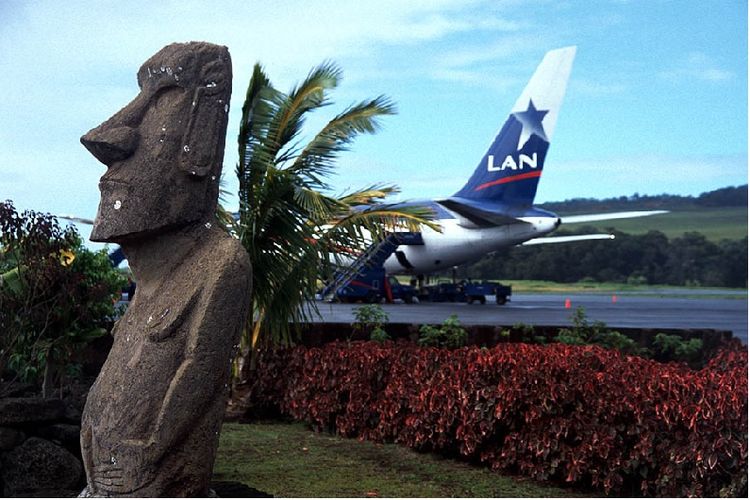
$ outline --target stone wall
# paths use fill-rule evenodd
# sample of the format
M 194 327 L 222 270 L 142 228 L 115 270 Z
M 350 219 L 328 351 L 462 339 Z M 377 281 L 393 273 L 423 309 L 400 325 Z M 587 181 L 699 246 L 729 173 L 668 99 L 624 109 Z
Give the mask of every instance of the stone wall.
M 19 385 L 14 388 L 4 387 L 2 392 L 5 396 L 0 399 L 0 489 L 5 497 L 60 497 L 77 496 L 85 485 L 79 440 L 81 411 L 70 403 L 52 398 L 45 399 L 32 395 L 32 387 Z

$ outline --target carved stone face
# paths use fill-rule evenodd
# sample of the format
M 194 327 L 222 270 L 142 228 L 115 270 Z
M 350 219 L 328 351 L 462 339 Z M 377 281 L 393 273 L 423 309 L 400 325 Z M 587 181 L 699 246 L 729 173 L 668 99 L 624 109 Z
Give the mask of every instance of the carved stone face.
M 100 182 L 101 200 L 91 236 L 92 241 L 121 243 L 150 236 L 158 232 L 181 227 L 207 219 L 215 209 L 224 148 L 231 83 L 231 64 L 227 48 L 211 44 L 193 42 L 167 46 L 145 62 L 138 73 L 140 92 L 133 101 L 109 119 L 83 136 L 80 141 L 96 158 L 108 167 Z

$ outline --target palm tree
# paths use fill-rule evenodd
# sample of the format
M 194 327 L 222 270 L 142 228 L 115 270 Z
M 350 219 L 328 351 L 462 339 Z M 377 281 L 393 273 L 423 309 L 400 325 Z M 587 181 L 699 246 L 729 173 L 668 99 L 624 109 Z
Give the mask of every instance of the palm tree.
M 376 203 L 398 190 L 395 186 L 375 185 L 337 197 L 325 193 L 330 190 L 325 178 L 334 170 L 336 160 L 358 134 L 375 133 L 379 128 L 379 117 L 395 113 L 395 107 L 388 98 L 381 96 L 350 106 L 332 119 L 305 144 L 300 136 L 307 114 L 329 105 L 328 92 L 337 86 L 341 78 L 341 69 L 327 61 L 313 69 L 304 81 L 286 94 L 275 89 L 259 64 L 255 65 L 244 102 L 238 140 L 239 158 L 236 172 L 239 179 L 240 219 L 225 218 L 248 252 L 253 266 L 252 314 L 243 335 L 243 345 L 255 347 L 258 342 L 288 344 L 292 342 L 300 324 L 317 312 L 313 299 L 322 277 L 331 274 L 330 264 L 334 263 L 341 248 L 364 250 L 371 239 L 382 238 L 386 231 L 397 229 L 417 230 L 423 223 L 435 228 L 430 209 L 417 207 L 402 208 Z

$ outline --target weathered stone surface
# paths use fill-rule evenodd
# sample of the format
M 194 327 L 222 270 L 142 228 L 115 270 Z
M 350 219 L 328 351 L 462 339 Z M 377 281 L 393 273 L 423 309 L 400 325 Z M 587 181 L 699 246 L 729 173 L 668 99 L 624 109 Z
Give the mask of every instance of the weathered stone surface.
M 0 427 L 0 451 L 6 451 L 11 449 L 22 443 L 26 439 L 26 435 L 20 430 L 14 428 L 6 427 Z
M 21 398 L 6 398 L 0 399 L 0 425 L 15 424 L 38 423 L 52 421 L 59 419 L 65 414 L 65 405 L 63 401 L 58 399 L 47 399 L 31 397 L 23 397 Z
M 91 240 L 120 243 L 138 285 L 134 299 L 113 330 L 114 342 L 95 384 L 90 389 L 83 414 L 81 444 L 90 496 L 203 496 L 207 495 L 228 389 L 229 367 L 249 306 L 250 264 L 244 248 L 219 227 L 214 219 L 223 154 L 231 83 L 231 64 L 227 48 L 205 43 L 170 44 L 144 63 L 137 75 L 141 93 L 117 114 L 82 137 L 82 144 L 108 168 L 100 182 L 101 200 Z
M 49 441 L 34 436 L 25 441 L 22 445 L 0 455 L 3 467 L 1 472 L 4 485 L 4 496 L 32 495 L 36 490 L 74 490 L 83 475 L 82 465 L 73 455 L 63 448 Z

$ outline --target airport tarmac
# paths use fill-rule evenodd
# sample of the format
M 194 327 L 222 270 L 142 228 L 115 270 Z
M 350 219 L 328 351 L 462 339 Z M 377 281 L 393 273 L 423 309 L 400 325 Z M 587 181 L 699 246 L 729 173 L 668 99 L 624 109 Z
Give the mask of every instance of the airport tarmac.
M 570 325 L 570 314 L 579 306 L 583 306 L 590 321 L 600 320 L 612 327 L 653 328 L 688 328 L 729 330 L 744 343 L 748 343 L 748 299 L 721 298 L 721 294 L 710 293 L 700 297 L 679 297 L 669 291 L 670 296 L 665 297 L 659 294 L 647 295 L 615 294 L 586 294 L 514 294 L 508 304 L 500 306 L 489 300 L 485 305 L 456 303 L 382 304 L 384 311 L 388 314 L 390 322 L 419 324 L 426 323 L 440 323 L 451 314 L 456 314 L 463 324 L 512 325 L 518 323 L 538 325 Z M 352 311 L 359 304 L 333 304 L 318 302 L 318 306 L 323 322 L 352 322 L 354 317 Z M 566 299 L 570 300 L 571 309 L 565 309 Z

